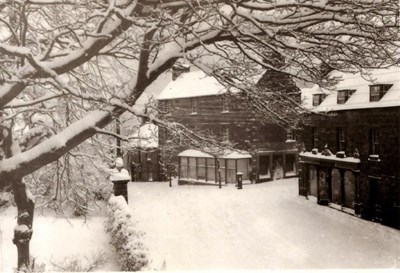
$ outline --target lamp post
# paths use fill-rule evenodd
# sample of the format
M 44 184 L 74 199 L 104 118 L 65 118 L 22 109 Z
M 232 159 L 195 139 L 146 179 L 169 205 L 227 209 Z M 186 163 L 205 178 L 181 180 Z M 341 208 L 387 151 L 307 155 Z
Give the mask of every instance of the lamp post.
M 172 187 L 172 167 L 170 164 L 168 169 L 169 171 L 169 187 Z
M 222 181 L 221 177 L 220 162 L 218 157 L 216 160 L 218 173 L 218 177 L 219 189 L 223 188 L 222 187 Z
M 148 181 L 151 182 L 153 181 L 151 169 L 151 158 L 149 157 L 147 158 L 148 170 Z

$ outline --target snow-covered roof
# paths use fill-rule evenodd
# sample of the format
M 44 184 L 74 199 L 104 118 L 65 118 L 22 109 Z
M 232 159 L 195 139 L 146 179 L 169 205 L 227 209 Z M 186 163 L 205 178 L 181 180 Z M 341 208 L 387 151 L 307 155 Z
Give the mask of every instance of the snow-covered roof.
M 305 157 L 312 158 L 322 159 L 330 161 L 338 161 L 352 163 L 359 163 L 361 162 L 359 158 L 350 157 L 340 158 L 336 157 L 336 155 L 332 154 L 327 156 L 320 153 L 314 154 L 311 152 L 304 152 L 300 154 L 301 157 Z
M 115 171 L 111 174 L 110 179 L 112 181 L 126 181 L 131 179 L 131 178 L 127 170 L 123 169 L 119 172 L 120 171 Z
M 204 96 L 215 95 L 222 94 L 226 92 L 226 88 L 221 84 L 213 77 L 209 76 L 202 71 L 198 70 L 181 74 L 176 80 L 170 82 L 160 94 L 157 98 L 159 100 L 163 100 L 181 98 L 186 98 Z
M 239 151 L 225 150 L 219 158 L 228 159 L 242 159 L 251 158 L 251 154 L 247 152 L 243 151 Z M 178 154 L 178 156 L 183 157 L 198 157 L 209 158 L 213 158 L 213 156 L 212 156 L 207 153 L 197 150 L 193 149 L 188 149 Z
M 251 158 L 251 154 L 247 153 L 249 152 L 241 151 L 227 151 L 222 158 L 227 159 L 240 159 Z
M 188 149 L 178 154 L 178 156 L 183 157 L 197 157 L 212 158 L 212 156 L 208 154 L 201 151 L 196 150 L 192 149 Z
M 378 108 L 400 106 L 400 67 L 392 67 L 387 69 L 379 69 L 371 70 L 368 75 L 364 75 L 338 72 L 334 72 L 332 76 L 342 78 L 333 91 L 324 89 L 316 85 L 310 88 L 302 88 L 302 97 L 304 106 L 312 109 L 317 112 L 322 112 L 372 108 Z M 375 84 L 392 84 L 392 86 L 382 98 L 378 101 L 370 102 L 370 86 Z M 356 90 L 344 104 L 337 104 L 337 90 Z M 328 94 L 319 106 L 313 107 L 312 104 L 312 95 L 321 93 Z

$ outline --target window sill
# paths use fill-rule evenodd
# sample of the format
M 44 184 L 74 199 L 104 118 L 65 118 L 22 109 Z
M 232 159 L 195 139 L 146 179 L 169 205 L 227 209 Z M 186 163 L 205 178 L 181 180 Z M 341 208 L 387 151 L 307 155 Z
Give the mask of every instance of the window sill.
M 290 139 L 289 139 L 284 142 L 288 143 L 292 143 L 296 142 L 296 140 Z
M 373 154 L 371 154 L 370 156 L 369 154 L 368 161 L 373 161 L 380 162 L 381 161 L 379 157 L 379 155 Z
M 230 111 L 228 110 L 226 111 L 221 111 L 221 113 L 225 114 L 226 113 L 230 113 Z
M 197 115 L 199 113 L 195 112 L 191 112 L 193 113 L 190 113 L 190 115 Z

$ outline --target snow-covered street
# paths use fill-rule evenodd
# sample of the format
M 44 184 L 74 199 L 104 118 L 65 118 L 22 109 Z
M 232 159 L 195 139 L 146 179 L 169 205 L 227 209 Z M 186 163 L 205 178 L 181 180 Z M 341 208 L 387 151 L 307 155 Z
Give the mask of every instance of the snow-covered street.
M 301 269 L 310 268 L 314 269 L 329 268 L 400 268 L 400 231 L 355 217 L 331 208 L 321 206 L 298 195 L 297 178 L 260 184 L 245 185 L 243 191 L 231 186 L 221 188 L 210 186 L 195 186 L 189 185 L 168 187 L 168 183 L 129 183 L 129 202 L 140 229 L 146 232 L 145 243 L 149 249 L 153 268 L 170 270 L 235 269 Z

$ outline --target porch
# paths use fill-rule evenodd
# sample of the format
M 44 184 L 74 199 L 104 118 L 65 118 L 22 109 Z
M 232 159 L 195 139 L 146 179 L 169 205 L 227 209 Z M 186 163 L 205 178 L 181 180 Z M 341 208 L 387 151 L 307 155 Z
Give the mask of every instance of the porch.
M 328 205 L 334 208 L 356 215 L 360 215 L 360 204 L 359 197 L 360 187 L 359 183 L 360 163 L 360 159 L 351 157 L 347 158 L 340 158 L 333 155 L 325 155 L 318 153 L 305 152 L 300 154 L 300 159 L 299 164 L 300 168 L 299 173 L 299 194 L 305 196 L 310 196 L 316 199 L 318 204 L 323 205 Z
M 225 151 L 217 156 L 214 156 L 204 152 L 192 149 L 188 149 L 178 154 L 179 160 L 179 173 L 178 180 L 179 184 L 189 184 L 212 185 L 218 184 L 220 179 L 222 184 L 236 184 L 236 175 L 238 172 L 242 173 L 243 184 L 248 184 L 252 183 L 250 178 L 251 168 L 251 156 L 249 153 L 242 151 Z

